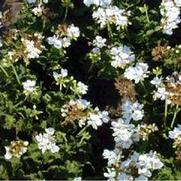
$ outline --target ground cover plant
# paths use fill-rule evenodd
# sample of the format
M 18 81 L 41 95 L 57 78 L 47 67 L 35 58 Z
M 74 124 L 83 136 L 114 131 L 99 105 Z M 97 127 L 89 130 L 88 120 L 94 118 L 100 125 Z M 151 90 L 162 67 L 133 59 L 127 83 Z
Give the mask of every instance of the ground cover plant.
M 181 0 L 175 0 L 37 0 L 5 0 L 0 2 L 0 152 L 0 179 L 51 180 L 107 180 L 111 181 L 124 180 L 181 180 L 181 124 L 180 120 L 181 112 L 181 57 L 180 16 Z

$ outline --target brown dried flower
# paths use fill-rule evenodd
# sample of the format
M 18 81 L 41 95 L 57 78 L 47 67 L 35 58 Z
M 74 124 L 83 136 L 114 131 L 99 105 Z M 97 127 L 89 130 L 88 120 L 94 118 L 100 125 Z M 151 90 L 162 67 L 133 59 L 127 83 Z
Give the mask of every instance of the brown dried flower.
M 160 61 L 163 57 L 167 55 L 169 50 L 166 45 L 162 46 L 159 44 L 158 43 L 158 46 L 154 47 L 156 48 L 153 48 L 151 53 L 153 57 L 153 60 L 156 61 Z
M 119 92 L 120 96 L 122 96 L 124 98 L 132 100 L 135 100 L 136 93 L 135 88 L 135 86 L 133 82 L 127 79 L 123 78 L 119 79 L 116 79 L 116 80 L 115 84 L 114 84 L 116 88 Z

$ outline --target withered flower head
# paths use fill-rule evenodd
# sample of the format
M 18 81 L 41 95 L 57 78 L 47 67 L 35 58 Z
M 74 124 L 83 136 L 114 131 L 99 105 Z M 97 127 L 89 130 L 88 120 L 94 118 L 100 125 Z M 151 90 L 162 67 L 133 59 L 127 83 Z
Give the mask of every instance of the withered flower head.
M 64 125 L 68 125 L 66 124 L 77 121 L 82 122 L 82 124 L 86 121 L 88 116 L 89 116 L 89 112 L 90 112 L 88 108 L 80 103 L 81 102 L 71 101 L 69 103 L 64 105 L 61 110 L 63 118 L 64 116 L 65 118 L 65 119 L 63 123 Z
M 132 100 L 136 100 L 135 99 L 136 94 L 135 87 L 134 83 L 130 80 L 123 78 L 119 79 L 116 79 L 116 80 L 115 84 L 114 84 L 117 90 L 118 90 L 121 97 L 124 98 Z
M 61 24 L 59 25 L 58 26 L 58 27 L 55 33 L 61 36 L 61 37 L 66 36 L 67 36 L 67 31 L 68 25 L 66 24 Z
M 153 123 L 154 124 L 144 124 L 139 126 L 138 128 L 138 132 L 140 136 L 143 140 L 148 140 L 149 135 L 154 132 L 158 131 L 158 130 L 157 126 Z
M 151 53 L 154 61 L 159 61 L 164 57 L 168 55 L 169 49 L 168 50 L 167 45 L 162 46 L 159 44 L 154 48 L 153 48 Z
M 165 88 L 166 86 L 166 90 L 169 94 L 168 97 L 169 95 L 169 100 L 170 100 L 172 104 L 177 105 L 181 105 L 181 73 L 177 72 L 173 72 L 172 76 L 168 76 L 167 79 L 166 84 Z
M 19 140 L 17 141 L 12 141 L 10 145 L 11 146 L 7 146 L 5 147 L 6 151 L 5 158 L 7 159 L 11 159 L 13 156 L 18 158 L 22 156 L 20 155 L 23 155 L 27 150 L 28 142 L 26 141 Z

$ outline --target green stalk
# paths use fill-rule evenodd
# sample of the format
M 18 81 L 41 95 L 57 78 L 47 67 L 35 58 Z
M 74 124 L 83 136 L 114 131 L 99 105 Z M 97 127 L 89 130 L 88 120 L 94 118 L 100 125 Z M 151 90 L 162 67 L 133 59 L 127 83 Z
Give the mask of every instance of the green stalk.
M 13 64 L 11 64 L 12 69 L 15 75 L 17 81 L 21 86 L 21 83 L 19 77 L 15 68 Z
M 164 117 L 164 124 L 166 127 L 167 122 L 167 118 L 168 110 L 167 97 L 165 100 L 165 104 Z
M 148 8 L 145 4 L 144 7 L 145 5 L 145 10 L 147 21 L 150 22 L 150 20 L 148 14 Z
M 65 12 L 64 18 L 63 21 L 65 21 L 67 17 L 68 13 L 68 7 L 66 7 Z
M 107 27 L 109 38 L 112 38 L 113 36 L 110 24 L 108 23 L 107 22 Z
M 7 78 L 9 76 L 7 72 L 3 67 L 1 64 L 0 67 L 3 72 L 6 76 Z
M 174 113 L 173 118 L 171 124 L 171 128 L 173 128 L 177 114 L 180 110 L 178 107 L 180 106 L 177 104 L 176 109 Z

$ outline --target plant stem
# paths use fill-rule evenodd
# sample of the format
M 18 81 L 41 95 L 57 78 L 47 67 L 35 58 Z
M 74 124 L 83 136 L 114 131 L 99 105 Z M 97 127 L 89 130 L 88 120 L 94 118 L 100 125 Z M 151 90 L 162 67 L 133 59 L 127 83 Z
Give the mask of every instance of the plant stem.
M 180 110 L 179 108 L 178 110 L 179 105 L 177 103 L 176 109 L 174 113 L 173 118 L 171 124 L 171 128 L 173 128 L 177 114 Z
M 145 10 L 147 21 L 150 22 L 148 14 L 148 8 L 145 4 L 144 7 L 145 5 Z
M 107 27 L 109 38 L 112 38 L 113 36 L 110 24 L 108 23 L 107 22 Z
M 6 76 L 7 78 L 9 76 L 7 72 L 3 67 L 3 66 L 0 65 L 0 67 L 3 72 Z
M 80 136 L 89 126 L 90 125 L 86 125 L 83 129 L 81 129 L 79 133 L 78 132 L 77 136 Z
M 11 64 L 12 69 L 14 73 L 18 83 L 21 84 L 19 77 L 15 68 L 13 64 Z
M 167 99 L 165 99 L 165 104 L 164 117 L 164 124 L 166 127 L 167 121 L 167 116 L 168 108 Z
M 64 18 L 63 21 L 65 21 L 67 17 L 68 13 L 68 7 L 66 7 L 65 12 Z

